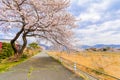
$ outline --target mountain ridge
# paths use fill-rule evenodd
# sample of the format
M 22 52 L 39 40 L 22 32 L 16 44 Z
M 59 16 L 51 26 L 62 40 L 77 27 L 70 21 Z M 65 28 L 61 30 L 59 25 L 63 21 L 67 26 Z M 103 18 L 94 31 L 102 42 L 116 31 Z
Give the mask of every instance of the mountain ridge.
M 87 49 L 88 48 L 98 48 L 109 47 L 116 48 L 120 48 L 120 44 L 116 45 L 118 44 L 98 44 L 91 46 L 87 45 L 83 45 L 79 48 Z

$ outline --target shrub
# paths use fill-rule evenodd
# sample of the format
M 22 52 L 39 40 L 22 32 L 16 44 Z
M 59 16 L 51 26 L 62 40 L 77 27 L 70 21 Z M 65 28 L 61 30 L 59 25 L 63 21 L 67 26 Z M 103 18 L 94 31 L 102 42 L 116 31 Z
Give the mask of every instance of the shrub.
M 34 43 L 30 43 L 29 46 L 30 47 L 34 49 L 39 48 L 39 45 L 37 43 L 33 42 Z
M 5 41 L 2 45 L 2 49 L 0 55 L 0 59 L 4 59 L 13 55 L 13 50 L 10 43 L 5 43 Z

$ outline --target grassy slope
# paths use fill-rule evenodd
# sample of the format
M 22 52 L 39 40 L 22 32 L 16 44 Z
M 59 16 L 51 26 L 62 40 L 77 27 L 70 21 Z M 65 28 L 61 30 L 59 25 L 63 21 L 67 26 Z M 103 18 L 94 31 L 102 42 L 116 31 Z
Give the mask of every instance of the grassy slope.
M 109 74 L 116 77 L 120 78 L 120 71 L 119 73 L 120 69 L 120 55 L 119 53 L 111 52 L 81 52 L 77 54 L 67 54 L 55 52 L 50 52 L 50 54 L 55 55 L 60 57 L 60 56 L 66 59 L 70 60 L 74 62 L 76 62 L 80 64 L 85 65 L 87 67 L 89 67 L 96 70 Z

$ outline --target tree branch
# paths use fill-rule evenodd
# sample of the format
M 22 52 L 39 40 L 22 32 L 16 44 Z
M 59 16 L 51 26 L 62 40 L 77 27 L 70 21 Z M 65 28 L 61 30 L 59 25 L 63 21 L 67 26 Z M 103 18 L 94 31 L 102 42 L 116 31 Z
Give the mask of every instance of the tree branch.
M 19 23 L 17 22 L 23 23 L 25 22 L 18 20 L 0 20 L 2 22 L 16 22 Z

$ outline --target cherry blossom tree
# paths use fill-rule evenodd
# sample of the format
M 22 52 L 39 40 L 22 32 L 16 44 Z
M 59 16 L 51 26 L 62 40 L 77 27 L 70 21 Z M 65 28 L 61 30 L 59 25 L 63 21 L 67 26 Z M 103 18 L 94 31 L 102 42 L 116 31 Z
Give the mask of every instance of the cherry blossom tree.
M 76 20 L 74 16 L 71 14 L 70 13 L 67 8 L 69 7 L 70 3 L 70 1 L 68 0 L 1 0 L 0 3 L 1 4 L 0 9 L 0 27 L 7 31 L 13 28 L 18 28 L 19 30 L 11 41 L 11 44 L 14 51 L 15 55 L 21 55 L 23 52 L 27 44 L 27 37 L 35 37 L 39 38 L 40 42 L 41 40 L 45 40 L 51 42 L 55 47 L 60 49 L 61 48 L 63 47 L 68 49 L 72 49 L 71 41 L 72 39 L 73 31 L 72 31 L 75 27 L 76 29 L 76 23 L 75 25 Z M 15 42 L 21 35 L 22 37 L 23 43 L 22 48 L 18 51 L 15 46 Z

